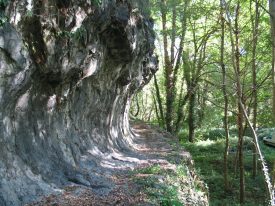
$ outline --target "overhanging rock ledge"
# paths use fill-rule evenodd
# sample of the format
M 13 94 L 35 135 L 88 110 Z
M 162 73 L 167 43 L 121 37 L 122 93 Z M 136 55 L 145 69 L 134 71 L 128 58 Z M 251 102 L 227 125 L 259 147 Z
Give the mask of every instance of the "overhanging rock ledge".
M 89 0 L 42 0 L 38 1 L 26 0 L 11 0 L 1 8 L 8 20 L 0 27 L 0 202 L 1 206 L 20 205 L 37 200 L 40 196 L 58 192 L 65 186 L 71 183 L 80 184 L 93 188 L 93 185 L 104 185 L 106 180 L 99 175 L 100 158 L 105 159 L 112 158 L 112 154 L 131 152 L 132 135 L 129 129 L 128 112 L 131 98 L 134 93 L 149 81 L 152 75 L 157 69 L 157 59 L 153 56 L 154 42 L 153 24 L 145 10 L 148 0 L 104 0 L 100 5 Z M 102 186 L 97 192 L 107 193 L 110 188 Z

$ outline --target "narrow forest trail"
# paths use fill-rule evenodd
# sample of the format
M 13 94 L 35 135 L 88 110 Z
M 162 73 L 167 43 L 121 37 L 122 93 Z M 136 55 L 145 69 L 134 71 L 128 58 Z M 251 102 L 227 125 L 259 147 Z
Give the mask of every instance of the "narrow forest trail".
M 141 205 L 170 205 L 169 202 L 175 205 L 208 205 L 205 189 L 203 183 L 198 179 L 192 167 L 192 160 L 190 154 L 182 149 L 179 145 L 176 138 L 164 131 L 154 127 L 153 127 L 140 122 L 132 124 L 132 130 L 136 137 L 134 141 L 135 152 L 130 155 L 124 156 L 112 156 L 109 165 L 114 165 L 111 167 L 97 170 L 105 180 L 103 186 L 99 183 L 90 187 L 82 186 L 84 185 L 74 183 L 70 186 L 65 187 L 64 190 L 57 195 L 51 195 L 43 198 L 38 202 L 27 205 L 30 206 L 83 206 L 100 205 L 104 206 L 119 205 L 132 206 Z M 108 192 L 103 190 L 108 187 Z M 169 191 L 172 187 L 176 190 Z M 179 171 L 184 171 L 183 174 Z

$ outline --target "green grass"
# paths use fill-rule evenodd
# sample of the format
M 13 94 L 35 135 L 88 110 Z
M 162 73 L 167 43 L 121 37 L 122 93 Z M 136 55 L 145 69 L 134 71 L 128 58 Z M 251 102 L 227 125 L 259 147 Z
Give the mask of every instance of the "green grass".
M 230 137 L 230 150 L 228 163 L 229 167 L 230 190 L 224 193 L 223 164 L 223 154 L 225 142 L 224 136 L 221 135 L 222 131 L 215 129 L 214 132 L 208 131 L 206 135 L 200 135 L 204 138 L 194 143 L 188 143 L 182 141 L 182 145 L 190 152 L 194 160 L 197 172 L 202 179 L 208 186 L 210 195 L 210 206 L 226 205 L 231 206 L 239 205 L 238 201 L 239 199 L 239 184 L 238 169 L 235 174 L 235 161 L 238 141 L 238 137 Z M 263 175 L 259 167 L 258 171 L 258 175 L 255 180 L 252 177 L 252 149 L 253 147 L 252 138 L 246 136 L 244 139 L 244 154 L 245 172 L 246 194 L 246 206 L 256 206 L 267 205 L 266 200 L 266 194 Z M 275 148 L 268 147 L 260 141 L 261 148 L 270 169 L 275 159 Z M 270 135 L 271 130 L 264 130 L 258 134 L 261 140 L 263 136 Z M 215 136 L 211 137 L 210 138 L 210 134 Z
M 133 181 L 140 186 L 142 191 L 148 196 L 150 203 L 154 205 L 169 206 L 180 206 L 184 205 L 185 198 L 181 195 L 186 191 L 190 190 L 190 186 L 187 182 L 188 176 L 188 169 L 186 165 L 178 165 L 174 170 L 165 168 L 157 164 L 144 168 L 135 170 L 132 174 L 133 174 Z M 201 189 L 199 185 L 198 184 L 197 189 L 199 192 Z M 187 192 L 184 193 L 187 194 Z
M 161 173 L 161 169 L 162 170 L 160 166 L 158 164 L 154 164 L 154 165 L 147 167 L 135 170 L 134 173 L 147 174 L 157 174 Z
M 135 177 L 134 179 L 135 183 L 139 184 L 142 188 L 142 192 L 143 191 L 149 196 L 151 203 L 158 205 L 167 206 L 178 206 L 183 205 L 179 199 L 178 188 L 179 190 L 178 186 L 174 185 L 174 181 L 173 183 L 170 178 L 171 172 L 163 169 L 158 165 L 154 165 L 148 167 L 136 170 L 134 173 L 139 174 L 145 174 L 149 176 L 147 176 Z M 182 170 L 178 169 L 180 170 L 178 172 L 181 177 L 184 174 Z M 161 177 L 155 176 L 153 175 L 158 175 Z

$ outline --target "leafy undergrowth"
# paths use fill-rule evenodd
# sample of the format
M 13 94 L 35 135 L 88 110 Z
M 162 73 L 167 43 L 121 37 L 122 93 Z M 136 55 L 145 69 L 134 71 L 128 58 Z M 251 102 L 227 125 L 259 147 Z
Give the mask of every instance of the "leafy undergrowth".
M 171 164 L 170 166 L 165 165 L 155 164 L 148 167 L 135 170 L 133 174 L 132 178 L 135 183 L 139 185 L 140 189 L 145 193 L 148 198 L 147 202 L 149 202 L 153 205 L 171 206 L 194 205 L 202 205 L 200 200 L 194 197 L 201 197 L 205 196 L 206 189 L 201 181 L 197 180 L 193 181 L 194 180 L 191 176 L 189 169 L 186 165 L 182 164 L 177 166 Z
M 220 130 L 215 130 L 207 133 L 204 138 L 194 143 L 188 143 L 182 141 L 182 145 L 190 152 L 195 162 L 195 167 L 199 175 L 209 188 L 209 195 L 210 205 L 215 206 L 221 205 L 224 206 L 232 206 L 239 205 L 239 174 L 238 167 L 236 167 L 236 156 L 238 140 L 236 136 L 231 136 L 230 140 L 229 161 L 228 159 L 230 188 L 228 191 L 224 191 L 223 164 L 223 156 L 225 141 L 223 134 L 222 136 Z M 246 206 L 256 206 L 267 205 L 265 184 L 264 183 L 264 179 L 260 167 L 260 163 L 258 163 L 258 174 L 255 180 L 252 176 L 252 151 L 253 145 L 251 137 L 245 136 L 244 139 L 244 153 L 245 173 L 246 195 Z M 269 147 L 263 144 L 261 140 L 263 136 L 270 136 L 272 131 L 273 130 L 259 130 L 258 134 L 262 151 L 269 166 L 270 171 L 275 158 L 275 148 Z M 209 136 L 210 133 L 214 136 Z

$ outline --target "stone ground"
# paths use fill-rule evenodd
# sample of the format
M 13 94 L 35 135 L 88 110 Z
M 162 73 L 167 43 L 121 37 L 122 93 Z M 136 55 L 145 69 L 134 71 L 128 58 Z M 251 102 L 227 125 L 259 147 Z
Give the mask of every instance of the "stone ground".
M 97 184 L 90 187 L 84 186 L 80 184 L 72 183 L 72 185 L 67 186 L 58 194 L 54 194 L 43 198 L 38 202 L 28 204 L 28 206 L 90 206 L 94 205 L 111 206 L 115 205 L 122 206 L 133 206 L 167 205 L 157 201 L 157 198 L 154 202 L 144 189 L 144 187 L 134 179 L 145 179 L 149 176 L 154 176 L 160 181 L 164 176 L 157 174 L 146 174 L 142 173 L 143 170 L 157 164 L 162 170 L 169 171 L 175 171 L 178 165 L 184 165 L 188 170 L 188 175 L 182 182 L 180 186 L 180 190 L 178 194 L 182 204 L 187 206 L 200 205 L 208 205 L 206 194 L 208 192 L 197 192 L 196 187 L 201 187 L 201 191 L 206 191 L 203 184 L 198 178 L 192 168 L 192 160 L 189 153 L 183 150 L 177 143 L 176 138 L 161 130 L 152 126 L 149 126 L 141 122 L 136 122 L 132 124 L 132 130 L 136 136 L 134 144 L 135 152 L 130 155 L 125 156 L 121 155 L 112 156 L 113 162 L 109 162 L 109 167 L 101 170 L 101 175 L 106 178 L 105 185 Z M 99 192 L 104 191 L 104 187 L 110 188 L 108 192 Z

